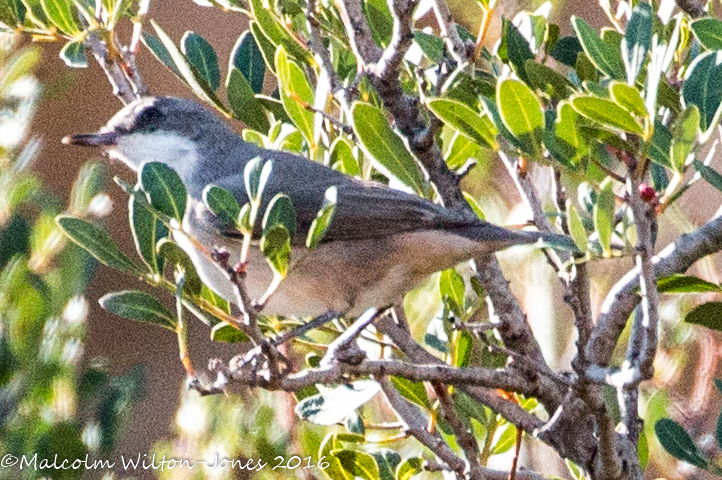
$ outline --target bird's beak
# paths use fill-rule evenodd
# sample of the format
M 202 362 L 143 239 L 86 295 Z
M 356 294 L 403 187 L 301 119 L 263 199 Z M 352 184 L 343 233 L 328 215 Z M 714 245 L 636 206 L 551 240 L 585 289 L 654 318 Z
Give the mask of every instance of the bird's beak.
M 101 132 L 103 131 L 94 133 L 70 135 L 63 138 L 61 143 L 70 145 L 91 146 L 116 146 L 119 136 L 116 132 Z

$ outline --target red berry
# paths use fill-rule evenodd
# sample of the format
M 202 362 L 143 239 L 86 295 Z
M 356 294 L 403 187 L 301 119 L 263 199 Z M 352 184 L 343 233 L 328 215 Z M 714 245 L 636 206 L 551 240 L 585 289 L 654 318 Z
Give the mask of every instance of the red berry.
M 657 194 L 655 190 L 649 185 L 645 183 L 639 184 L 639 191 L 641 199 L 646 203 L 649 203 L 656 199 Z

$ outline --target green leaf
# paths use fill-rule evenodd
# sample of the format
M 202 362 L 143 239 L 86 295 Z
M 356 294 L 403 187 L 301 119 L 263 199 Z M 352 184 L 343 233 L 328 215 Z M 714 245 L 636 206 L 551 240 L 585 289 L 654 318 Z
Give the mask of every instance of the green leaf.
M 710 302 L 698 306 L 686 315 L 685 320 L 686 323 L 703 326 L 713 330 L 722 331 L 722 302 Z
M 275 55 L 276 47 L 263 32 L 255 21 L 249 21 L 249 28 L 262 54 L 266 67 L 272 71 L 275 75 Z
M 285 227 L 292 240 L 295 236 L 297 231 L 296 215 L 293 203 L 290 197 L 282 193 L 279 193 L 274 196 L 266 209 L 263 219 L 262 227 L 264 231 L 276 225 L 281 225 Z
M 579 115 L 568 101 L 562 101 L 558 107 L 558 117 L 556 121 L 555 130 L 556 143 L 565 157 L 572 165 L 579 165 L 589 153 L 589 147 L 586 141 L 580 133 L 579 124 Z
M 177 173 L 165 164 L 158 162 L 144 162 L 139 169 L 139 182 L 142 188 L 148 195 L 151 205 L 156 209 L 164 214 L 177 220 L 181 225 L 186 208 L 187 198 L 186 189 Z
M 353 121 L 354 131 L 364 150 L 370 158 L 374 166 L 386 176 L 394 178 L 413 189 L 418 195 L 423 196 L 426 191 L 426 184 L 423 176 L 416 161 L 406 148 L 400 137 L 391 129 L 383 112 L 375 107 L 366 103 L 357 102 L 353 105 L 351 114 Z
M 465 284 L 462 276 L 453 268 L 441 271 L 439 278 L 439 292 L 442 299 L 448 298 L 448 304 L 453 313 L 458 317 L 462 317 L 465 312 Z
M 697 56 L 690 66 L 682 87 L 682 96 L 686 106 L 696 105 L 700 113 L 700 130 L 704 135 L 716 125 L 719 119 L 722 101 L 722 51 L 717 52 L 710 52 Z
M 289 58 L 284 48 L 279 48 L 276 53 L 275 60 L 276 70 L 279 81 L 279 88 L 282 103 L 286 112 L 308 143 L 313 151 L 316 147 L 316 142 L 314 136 L 314 113 L 306 108 L 314 104 L 314 91 L 300 66 Z
M 147 207 L 148 203 L 143 193 L 137 193 L 129 196 L 129 202 L 128 209 L 130 224 L 134 242 L 139 255 L 150 269 L 156 273 L 162 272 L 162 259 L 157 256 L 156 247 L 159 240 L 168 236 L 168 230 Z
M 630 113 L 642 117 L 647 117 L 647 112 L 646 107 L 639 91 L 635 87 L 616 81 L 612 81 L 609 86 L 609 91 L 612 99 L 615 103 L 623 108 Z
M 462 192 L 465 199 L 479 219 L 484 220 L 486 219 L 485 215 L 480 205 L 473 196 L 466 192 Z
M 214 326 L 211 330 L 211 340 L 213 341 L 229 343 L 241 343 L 249 341 L 248 337 L 244 333 L 228 323 L 222 322 Z
M 369 454 L 360 451 L 344 449 L 334 453 L 334 455 L 340 462 L 343 469 L 354 476 L 363 478 L 365 480 L 379 480 L 379 469 L 373 456 Z
M 25 22 L 26 8 L 21 0 L 8 0 L 0 3 L 0 22 L 4 23 L 11 28 L 17 25 L 21 25 Z
M 73 41 L 65 44 L 65 45 L 60 52 L 60 57 L 68 67 L 75 68 L 87 68 L 88 66 L 85 47 L 82 41 Z
M 516 427 L 509 423 L 497 441 L 492 450 L 492 455 L 500 454 L 508 451 L 515 445 L 517 433 Z
M 630 86 L 634 85 L 637 77 L 642 69 L 646 56 L 651 44 L 653 19 L 650 4 L 645 2 L 637 2 L 632 11 L 632 15 L 626 27 L 625 35 L 622 41 L 622 50 L 624 63 L 627 74 L 627 82 Z
M 83 30 L 76 19 L 74 13 L 75 7 L 73 3 L 69 1 L 59 0 L 40 0 L 43 10 L 45 14 L 52 24 L 65 34 L 76 38 L 82 30 Z
M 203 201 L 213 214 L 218 217 L 226 225 L 235 225 L 238 219 L 241 209 L 236 199 L 230 191 L 215 185 L 209 185 L 204 188 L 202 195 Z
M 272 159 L 264 162 L 262 158 L 256 157 L 248 162 L 244 168 L 244 183 L 248 197 L 254 203 L 259 204 L 266 184 L 273 168 L 273 164 Z
M 116 315 L 129 319 L 152 324 L 174 331 L 176 330 L 177 324 L 177 320 L 160 302 L 150 295 L 143 292 L 132 290 L 121 291 L 109 293 L 100 298 L 99 302 L 102 308 Z
M 649 156 L 653 161 L 662 166 L 671 168 L 670 152 L 672 139 L 672 136 L 668 128 L 658 121 L 656 119 L 654 131 L 651 141 L 649 151 Z
M 678 424 L 670 419 L 663 418 L 657 421 L 655 425 L 655 432 L 660 442 L 667 452 L 676 458 L 684 461 L 703 469 L 707 467 L 707 460 L 701 457 L 689 434 Z
M 226 82 L 226 94 L 233 117 L 245 123 L 251 128 L 260 132 L 264 133 L 268 132 L 270 125 L 264 109 L 262 103 L 256 98 L 250 85 L 244 76 L 236 68 L 232 68 L 229 72 Z
M 310 54 L 302 48 L 298 43 L 283 26 L 267 2 L 263 0 L 249 0 L 253 19 L 255 20 L 257 26 L 267 39 L 276 47 L 282 47 L 293 57 L 301 60 L 310 58 Z M 267 63 L 273 64 L 273 55 L 267 58 L 264 46 L 254 31 L 254 36 L 259 43 Z M 253 33 L 253 25 L 251 29 Z
M 530 84 L 529 78 L 525 69 L 525 65 L 528 60 L 533 60 L 534 56 L 527 41 L 521 34 L 517 28 L 509 20 L 502 18 L 502 41 L 499 50 L 499 56 L 504 60 L 508 60 L 517 76 L 526 83 Z
M 322 470 L 329 480 L 355 480 L 355 476 L 345 471 L 342 467 L 339 460 L 332 453 L 342 448 L 342 444 L 338 440 L 338 434 L 334 433 L 329 433 L 321 443 L 319 451 L 319 460 L 323 459 L 326 464 L 325 468 Z M 307 396 L 300 400 L 311 398 L 311 396 Z M 361 441 L 363 442 L 363 437 L 361 437 Z M 318 464 L 322 464 L 320 460 Z
M 403 377 L 397 377 L 391 376 L 390 378 L 393 384 L 402 396 L 412 402 L 429 410 L 432 408 L 423 382 L 409 380 Z
M 430 60 L 435 63 L 439 63 L 443 57 L 444 49 L 444 40 L 434 35 L 428 34 L 420 30 L 414 30 L 413 35 L 414 35 L 414 39 L 424 55 Z
M 473 338 L 469 331 L 464 330 L 460 332 L 455 336 L 455 340 L 453 346 L 453 365 L 462 368 L 467 366 L 471 360 L 471 356 L 473 351 Z
M 179 268 L 184 272 L 185 280 L 183 286 L 183 291 L 191 295 L 201 295 L 203 291 L 203 285 L 195 267 L 187 253 L 174 241 L 169 238 L 162 238 L 156 245 L 157 254 L 175 268 Z
M 563 64 L 573 68 L 576 66 L 579 53 L 583 53 L 584 50 L 581 44 L 577 38 L 572 36 L 565 36 L 567 37 L 562 37 L 557 41 L 549 52 L 549 55 L 556 60 Z
M 497 94 L 497 104 L 500 115 L 504 124 L 514 137 L 518 139 L 527 151 L 540 158 L 542 154 L 542 140 L 545 123 L 544 112 L 538 99 L 529 87 L 517 80 L 507 79 L 500 83 Z
M 663 277 L 657 279 L 657 288 L 660 293 L 693 293 L 720 292 L 722 289 L 719 285 L 709 282 L 694 276 L 688 276 L 680 274 L 674 274 L 669 276 Z
M 697 136 L 700 118 L 699 109 L 694 105 L 690 105 L 676 118 L 672 128 L 672 132 L 673 136 L 671 144 L 670 158 L 673 168 L 680 173 L 684 172 L 685 165 L 688 158 L 693 149 Z
M 379 472 L 378 480 L 395 480 L 394 471 L 401 462 L 401 458 L 399 454 L 389 449 L 382 449 L 372 452 L 371 454 L 375 459 Z
M 295 411 L 300 418 L 310 421 L 319 425 L 332 425 L 343 421 L 350 413 L 366 403 L 381 390 L 377 382 L 369 380 L 358 380 L 350 384 L 343 384 L 333 387 L 324 387 L 319 395 L 305 398 L 296 405 Z M 359 441 L 363 442 L 365 438 L 361 437 Z
M 711 17 L 697 19 L 691 23 L 690 28 L 701 44 L 708 50 L 717 51 L 722 50 L 722 21 Z
M 497 132 L 488 116 L 474 111 L 469 107 L 458 101 L 444 98 L 435 98 L 428 101 L 428 107 L 440 120 L 457 130 L 468 138 L 481 145 L 493 149 L 499 148 L 495 139 Z
M 333 168 L 347 175 L 353 176 L 357 176 L 361 175 L 361 169 L 359 163 L 353 154 L 353 146 L 347 138 L 340 136 L 335 139 L 331 145 L 329 154 L 330 158 L 330 163 Z
M 525 62 L 525 69 L 531 86 L 547 94 L 552 98 L 558 100 L 563 100 L 573 93 L 574 87 L 572 83 L 563 76 L 545 65 L 538 63 L 532 59 Z
M 478 144 L 459 132 L 455 130 L 444 155 L 444 160 L 450 170 L 457 170 L 468 165 L 468 161 L 478 157 L 480 152 L 480 148 Z
M 188 85 L 198 97 L 213 105 L 226 116 L 230 116 L 230 113 L 218 98 L 211 86 L 200 73 L 198 69 L 193 65 L 189 61 L 186 57 L 175 45 L 171 39 L 154 20 L 150 20 L 151 24 L 155 30 L 161 43 L 172 60 L 180 76 Z
M 424 460 L 420 457 L 412 457 L 406 459 L 397 467 L 396 474 L 396 480 L 410 480 L 413 476 L 423 472 L 423 466 Z
M 81 219 L 69 216 L 62 215 L 57 217 L 56 222 L 58 225 L 71 240 L 87 251 L 101 263 L 107 266 L 131 275 L 137 276 L 142 275 L 141 269 L 132 262 L 121 252 L 113 241 L 108 232 L 89 222 Z
M 722 191 L 722 176 L 712 168 L 695 159 L 693 161 L 693 165 L 695 168 L 706 181 L 717 189 Z
M 362 4 L 363 12 L 366 17 L 373 39 L 377 45 L 386 48 L 390 43 L 393 30 L 393 19 L 386 0 L 363 0 Z
M 193 67 L 199 72 L 202 77 L 210 86 L 214 92 L 220 87 L 220 74 L 218 58 L 216 53 L 213 48 L 204 38 L 192 31 L 187 31 L 183 36 L 181 40 L 181 50 Z
M 264 230 L 260 245 L 261 250 L 268 263 L 276 274 L 282 278 L 285 278 L 288 272 L 291 252 L 291 238 L 287 229 L 283 225 L 275 224 Z
M 335 213 L 337 201 L 337 186 L 331 186 L 326 190 L 323 205 L 312 222 L 307 236 L 306 243 L 307 248 L 312 249 L 317 247 L 322 241 L 333 219 Z
M 360 435 L 362 436 L 365 435 L 365 427 L 363 419 L 356 411 L 352 411 L 346 418 L 344 422 L 344 426 L 349 433 Z M 321 359 L 317 357 L 319 362 Z M 317 365 L 313 368 L 315 368 L 319 365 Z
M 611 257 L 611 243 L 614 227 L 615 201 L 615 196 L 613 190 L 613 182 L 608 177 L 602 185 L 593 209 L 593 216 L 594 224 L 599 236 L 599 241 L 602 247 L 605 257 Z
M 583 253 L 587 252 L 588 244 L 588 239 L 586 230 L 576 207 L 567 199 L 567 220 L 571 236 L 579 249 Z
M 254 93 L 262 93 L 265 71 L 264 57 L 254 37 L 250 31 L 244 31 L 238 39 L 233 49 L 230 57 L 229 72 L 234 68 L 238 69 L 243 75 L 250 85 Z
M 155 36 L 143 30 L 142 35 L 142 42 L 160 62 L 168 68 L 179 78 L 183 79 L 183 76 L 176 66 L 170 54 L 162 42 Z
M 577 96 L 570 101 L 575 110 L 586 117 L 597 122 L 607 128 L 621 130 L 640 135 L 644 134 L 642 128 L 636 120 L 632 117 L 630 113 L 612 101 L 592 96 Z
M 572 23 L 583 49 L 596 68 L 608 76 L 615 79 L 624 79 L 624 65 L 621 58 L 620 52 L 614 50 L 612 46 L 604 42 L 597 34 L 596 30 L 582 19 L 572 15 Z

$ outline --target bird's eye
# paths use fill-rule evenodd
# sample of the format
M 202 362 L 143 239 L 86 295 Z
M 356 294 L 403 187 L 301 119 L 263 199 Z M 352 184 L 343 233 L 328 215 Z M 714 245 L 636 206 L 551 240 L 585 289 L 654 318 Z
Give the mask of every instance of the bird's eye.
M 145 109 L 139 113 L 133 126 L 135 131 L 152 131 L 158 128 L 159 124 L 166 116 L 157 108 L 152 106 Z

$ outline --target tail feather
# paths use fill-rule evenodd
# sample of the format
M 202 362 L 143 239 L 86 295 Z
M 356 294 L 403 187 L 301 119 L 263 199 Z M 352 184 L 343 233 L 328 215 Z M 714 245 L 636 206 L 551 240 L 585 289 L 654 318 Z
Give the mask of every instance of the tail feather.
M 484 245 L 483 252 L 488 253 L 507 248 L 515 245 L 534 244 L 541 248 L 550 248 L 561 251 L 577 252 L 578 248 L 575 243 L 570 237 L 558 234 L 528 231 L 506 229 L 486 222 L 479 222 L 478 224 L 466 226 L 458 229 L 455 233 Z

